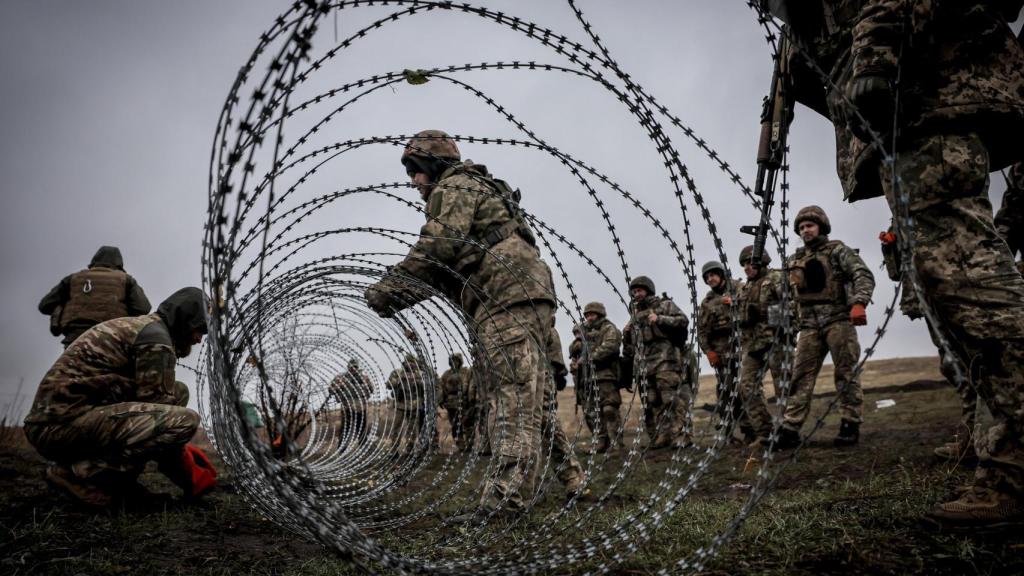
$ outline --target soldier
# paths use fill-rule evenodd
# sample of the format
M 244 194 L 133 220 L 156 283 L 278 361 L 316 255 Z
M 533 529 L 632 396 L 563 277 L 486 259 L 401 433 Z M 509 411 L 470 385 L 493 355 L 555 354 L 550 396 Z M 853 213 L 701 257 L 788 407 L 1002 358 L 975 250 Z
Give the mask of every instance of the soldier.
M 740 429 L 748 443 L 753 441 L 758 437 L 745 414 L 742 397 L 735 389 L 735 383 L 738 378 L 739 360 L 734 351 L 731 305 L 733 296 L 742 289 L 743 283 L 735 281 L 729 276 L 723 264 L 717 261 L 709 261 L 702 266 L 702 278 L 710 289 L 700 305 L 697 330 L 698 344 L 716 373 L 716 414 L 724 420 L 730 412 L 729 408 L 731 403 L 731 417 L 733 422 L 738 422 Z
M 477 407 L 476 391 L 472 377 L 472 371 L 467 367 L 463 367 L 463 357 L 461 353 L 453 353 L 449 359 L 450 369 L 443 373 L 440 380 L 441 391 L 439 398 L 438 405 L 446 411 L 451 427 L 453 438 L 459 451 L 464 452 L 470 449 L 473 445 Z
M 44 457 L 54 462 L 46 471 L 47 482 L 91 506 L 107 506 L 115 498 L 144 490 L 134 482 L 149 460 L 156 460 L 162 472 L 192 497 L 214 486 L 216 473 L 199 450 L 186 445 L 196 432 L 200 416 L 186 407 L 189 389 L 174 378 L 175 361 L 188 355 L 192 345 L 199 343 L 206 332 L 206 299 L 199 288 L 183 288 L 159 305 L 156 314 L 112 319 L 95 326 L 73 341 L 43 377 L 23 429 L 28 440 Z
M 1017 269 L 1024 275 L 1024 162 L 1020 162 L 1011 168 L 1007 177 L 1007 189 L 1003 197 L 1002 203 L 994 218 L 994 224 L 998 233 L 1006 242 L 1010 249 L 1011 255 L 1020 255 L 1022 259 L 1017 262 Z
M 556 468 L 556 475 L 565 488 L 567 498 L 586 496 L 590 491 L 585 489 L 586 476 L 566 436 L 557 413 L 557 392 L 565 389 L 568 371 L 565 364 L 560 337 L 554 328 L 556 316 L 552 315 L 550 336 L 545 349 L 551 376 L 547 381 L 543 399 L 543 412 L 542 435 L 544 448 L 550 446 L 550 455 L 553 464 Z
M 789 60 L 793 78 L 790 92 L 796 99 L 831 119 L 836 129 L 838 170 L 848 201 L 885 195 L 895 215 L 904 207 L 913 223 L 913 263 L 927 302 L 943 325 L 938 327 L 962 363 L 979 368 L 973 384 L 990 409 L 996 425 L 989 431 L 972 489 L 935 509 L 930 516 L 941 525 L 996 524 L 1024 517 L 1024 281 L 994 226 L 987 194 L 988 173 L 1024 160 L 1024 143 L 1019 136 L 1024 126 L 1024 50 L 1006 22 L 1018 16 L 1022 1 L 915 2 L 910 11 L 906 3 L 891 0 L 823 1 L 797 4 L 773 0 L 773 10 L 789 22 L 800 47 Z M 892 162 L 883 162 L 876 140 L 864 128 L 869 125 L 887 143 L 896 120 L 899 137 Z M 900 115 L 892 114 L 899 90 Z M 829 75 L 828 82 L 807 63 Z
M 390 373 L 385 387 L 392 392 L 395 403 L 394 442 L 404 454 L 414 447 L 432 445 L 434 441 L 433 436 L 428 440 L 420 439 L 425 427 L 425 409 L 426 387 L 435 385 L 437 378 L 431 379 L 415 355 L 407 353 L 401 365 Z
M 585 322 L 582 327 L 576 371 L 582 376 L 577 382 L 577 403 L 582 396 L 586 420 L 592 423 L 591 433 L 597 438 L 596 452 L 605 453 L 612 444 L 612 434 L 617 435 L 621 446 L 622 425 L 620 413 L 621 397 L 619 390 L 619 369 L 622 334 L 607 317 L 605 306 L 598 302 L 590 302 L 584 308 Z
M 684 384 L 679 347 L 685 343 L 688 319 L 668 296 L 655 296 L 655 286 L 652 280 L 644 275 L 631 279 L 629 287 L 632 300 L 631 317 L 622 331 L 623 345 L 622 382 L 631 384 L 635 373 L 642 370 L 647 374 L 640 382 L 646 392 L 646 404 L 644 408 L 644 425 L 653 449 L 668 447 L 685 447 L 691 444 L 690 432 L 686 427 L 686 416 L 689 412 L 691 388 Z M 637 349 L 642 346 L 643 355 L 637 355 Z
M 550 319 L 556 299 L 550 270 L 535 245 L 535 238 L 518 205 L 518 192 L 493 177 L 484 166 L 463 160 L 454 141 L 443 132 L 429 129 L 416 135 L 403 150 L 402 162 L 425 202 L 427 219 L 418 240 L 405 259 L 389 269 L 387 274 L 365 292 L 368 305 L 385 318 L 441 291 L 471 317 L 483 356 L 473 364 L 495 380 L 486 384 L 495 396 L 493 441 L 498 460 L 486 482 L 480 500 L 481 512 L 522 513 L 534 494 L 536 462 L 541 453 L 542 404 L 545 387 L 545 349 L 550 330 Z M 435 288 L 431 291 L 421 289 L 422 283 Z
M 54 336 L 63 334 L 62 343 L 66 349 L 77 337 L 96 324 L 115 318 L 148 314 L 152 307 L 143 290 L 133 277 L 124 272 L 122 255 L 117 247 L 103 245 L 95 253 L 88 268 L 65 277 L 44 296 L 38 306 L 40 312 L 51 317 L 50 330 Z
M 335 400 L 339 403 L 341 420 L 339 426 L 339 441 L 346 445 L 359 444 L 364 440 L 367 432 L 367 405 L 373 392 L 373 387 L 369 379 L 360 369 L 358 361 L 354 357 L 348 362 L 345 374 L 336 377 L 332 382 L 331 392 Z
M 774 373 L 774 367 L 781 365 L 783 334 L 783 327 L 788 315 L 783 307 L 782 271 L 767 268 L 771 261 L 770 255 L 765 252 L 759 265 L 752 263 L 753 246 L 747 246 L 740 252 L 739 261 L 743 268 L 748 281 L 738 290 L 737 301 L 740 317 L 740 342 L 743 356 L 740 363 L 739 394 L 742 400 L 745 416 L 747 429 L 743 431 L 745 441 L 749 444 L 766 445 L 772 429 L 771 417 L 764 397 L 763 380 L 766 372 L 773 371 L 773 377 L 782 377 Z
M 795 354 L 791 393 L 784 416 L 777 448 L 784 449 L 794 447 L 800 443 L 799 431 L 809 413 L 816 379 L 826 356 L 831 354 L 834 365 L 834 380 L 839 399 L 841 419 L 840 430 L 834 441 L 835 446 L 849 446 L 858 443 L 863 399 L 860 382 L 854 373 L 861 350 L 854 326 L 867 325 L 865 306 L 870 302 L 875 285 L 873 275 L 856 251 L 837 240 L 830 240 L 828 235 L 831 231 L 830 221 L 822 208 L 811 205 L 798 210 L 793 227 L 804 243 L 788 261 L 787 265 L 799 310 L 799 335 Z

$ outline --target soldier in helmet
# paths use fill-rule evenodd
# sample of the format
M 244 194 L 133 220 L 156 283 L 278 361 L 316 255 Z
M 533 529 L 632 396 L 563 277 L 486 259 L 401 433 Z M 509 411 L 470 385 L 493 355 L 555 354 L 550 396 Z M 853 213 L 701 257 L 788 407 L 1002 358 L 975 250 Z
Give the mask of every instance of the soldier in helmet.
M 631 280 L 629 287 L 631 298 L 631 317 L 622 331 L 623 381 L 631 385 L 634 375 L 646 372 L 639 384 L 645 387 L 646 403 L 644 410 L 644 426 L 651 441 L 650 448 L 683 447 L 692 444 L 686 422 L 690 407 L 692 390 L 684 382 L 682 360 L 678 349 L 685 346 L 688 318 L 670 298 L 656 296 L 654 281 L 645 276 L 637 276 Z
M 612 444 L 612 435 L 618 434 L 621 443 L 622 424 L 620 415 L 621 397 L 619 390 L 619 370 L 622 336 L 618 329 L 607 317 L 605 306 L 598 302 L 589 302 L 584 308 L 585 322 L 581 327 L 575 371 L 581 374 L 576 383 L 578 403 L 583 402 L 585 417 L 597 442 L 596 451 L 600 453 L 606 452 Z
M 963 364 L 979 369 L 972 383 L 991 411 L 996 425 L 989 430 L 972 489 L 933 510 L 932 518 L 943 525 L 993 525 L 1024 518 L 1024 283 L 993 222 L 988 189 L 990 173 L 1024 160 L 1024 49 L 1007 22 L 1018 19 L 1022 1 L 908 2 L 881 0 L 795 2 L 771 0 L 772 12 L 786 20 L 795 43 L 787 62 L 791 81 L 786 93 L 834 122 L 838 171 L 847 201 L 855 201 L 885 195 L 894 214 L 907 214 L 898 223 L 913 222 L 913 265 L 928 304 L 940 322 L 938 329 Z M 882 155 L 883 146 L 895 146 L 890 162 Z
M 784 308 L 782 286 L 784 280 L 781 271 L 769 269 L 770 255 L 765 252 L 760 263 L 752 262 L 753 246 L 746 246 L 740 253 L 739 262 L 743 266 L 747 281 L 740 289 L 737 296 L 737 306 L 739 313 L 740 339 L 743 356 L 740 363 L 739 390 L 744 409 L 746 422 L 741 421 L 741 429 L 748 443 L 766 444 L 772 428 L 771 419 L 764 396 L 763 381 L 765 373 L 771 371 L 776 382 L 781 376 L 779 370 L 783 356 L 784 328 L 789 316 L 788 311 Z
M 186 445 L 198 429 L 199 415 L 186 407 L 189 394 L 186 386 L 174 378 L 175 359 L 187 356 L 194 344 L 198 344 L 206 332 L 206 298 L 199 288 L 184 288 L 171 295 L 150 315 L 117 318 L 100 323 L 72 342 L 43 378 L 24 424 L 25 436 L 41 455 L 54 462 L 45 472 L 48 482 L 87 504 L 104 507 L 117 498 L 142 490 L 134 483 L 149 460 L 156 460 L 160 470 L 190 495 L 194 496 L 214 486 L 216 474 L 199 450 Z
M 866 307 L 871 300 L 875 284 L 873 275 L 857 252 L 840 241 L 828 239 L 831 228 L 829 219 L 820 207 L 811 205 L 798 210 L 793 226 L 805 244 L 789 258 L 787 265 L 799 310 L 800 333 L 795 354 L 791 394 L 786 408 L 778 446 L 784 448 L 796 446 L 800 443 L 799 431 L 809 413 L 814 386 L 825 357 L 831 354 L 834 365 L 835 385 L 840 401 L 841 426 L 834 442 L 836 446 L 848 446 L 858 443 L 863 399 L 860 382 L 854 373 L 860 352 L 855 327 L 867 324 Z
M 367 405 L 373 392 L 373 387 L 369 379 L 362 371 L 359 366 L 358 360 L 351 358 L 348 363 L 345 373 L 334 378 L 330 391 L 334 399 L 339 403 L 341 420 L 339 428 L 339 437 L 347 444 L 360 444 L 365 437 L 367 430 Z
M 731 418 L 739 424 L 741 432 L 752 441 L 756 434 L 745 414 L 742 398 L 735 389 L 735 383 L 738 378 L 739 362 L 734 350 L 734 340 L 732 310 L 733 296 L 742 289 L 743 283 L 732 279 L 721 262 L 709 261 L 702 266 L 702 278 L 710 289 L 700 304 L 697 331 L 698 344 L 716 373 L 716 412 L 720 418 L 726 418 L 731 404 Z
M 425 428 L 425 400 L 428 386 L 434 386 L 437 380 L 414 354 L 406 354 L 400 367 L 392 371 L 386 383 L 387 389 L 391 391 L 395 402 L 395 418 L 393 431 L 395 444 L 402 453 L 407 452 L 415 446 L 433 445 L 434 437 L 427 439 L 422 438 Z
M 472 322 L 483 354 L 474 364 L 495 381 L 486 383 L 495 400 L 493 442 L 497 460 L 481 494 L 481 511 L 523 512 L 534 494 L 536 463 L 541 454 L 542 401 L 546 384 L 545 353 L 556 296 L 550 270 L 536 247 L 535 237 L 518 205 L 519 193 L 487 171 L 485 166 L 462 159 L 456 143 L 442 131 L 430 130 L 418 133 L 405 147 L 401 162 L 426 203 L 426 223 L 406 258 L 391 268 L 381 280 L 367 289 L 365 297 L 369 307 L 386 318 L 440 292 L 459 305 Z M 434 290 L 420 289 L 425 283 Z
M 464 360 L 461 353 L 453 353 L 449 359 L 450 369 L 443 373 L 440 380 L 441 391 L 438 401 L 439 407 L 446 411 L 451 428 L 453 438 L 459 451 L 464 452 L 472 448 L 476 424 L 477 402 L 477 393 L 473 381 L 471 369 L 463 365 Z
M 51 332 L 54 336 L 63 335 L 62 345 L 66 348 L 79 336 L 94 325 L 115 318 L 148 314 L 152 307 L 144 292 L 135 279 L 124 271 L 122 255 L 117 247 L 103 245 L 95 253 L 88 268 L 65 277 L 44 296 L 38 307 L 40 312 L 51 317 Z

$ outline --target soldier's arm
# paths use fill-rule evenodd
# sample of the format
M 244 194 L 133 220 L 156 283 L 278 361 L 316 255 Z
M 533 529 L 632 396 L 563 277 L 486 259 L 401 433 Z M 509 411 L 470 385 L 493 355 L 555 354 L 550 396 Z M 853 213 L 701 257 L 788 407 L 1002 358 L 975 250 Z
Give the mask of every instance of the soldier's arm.
M 476 209 L 476 194 L 466 189 L 481 185 L 464 178 L 452 178 L 454 187 L 439 186 L 431 193 L 431 202 L 439 203 L 437 217 L 429 220 L 420 230 L 420 237 L 406 258 L 395 267 L 400 271 L 428 282 L 435 278 L 437 265 L 432 260 L 446 265 L 454 265 L 470 231 Z
M 920 0 L 865 0 L 862 5 L 857 24 L 853 28 L 852 54 L 854 59 L 853 73 L 855 77 L 874 75 L 894 79 L 899 60 L 898 53 L 901 41 L 905 33 L 904 27 L 913 6 L 925 4 Z M 914 21 L 919 23 L 930 20 L 931 16 L 915 12 Z M 921 7 L 930 12 L 931 7 Z
M 610 323 L 606 323 L 599 334 L 598 342 L 593 343 L 593 347 L 591 351 L 592 360 L 596 363 L 604 363 L 612 360 L 619 355 L 622 342 L 622 336 L 616 327 Z
M 635 353 L 633 339 L 633 328 L 632 321 L 628 321 L 622 331 L 622 357 L 632 363 Z
M 852 281 L 853 288 L 850 297 L 854 303 L 858 303 L 866 306 L 871 300 L 875 284 L 874 275 L 860 256 L 852 249 L 844 245 L 839 248 L 839 260 L 842 266 L 844 275 Z
M 152 307 L 142 288 L 134 278 L 129 275 L 127 284 L 126 305 L 129 316 L 135 316 L 148 314 Z
M 666 300 L 661 307 L 661 309 L 657 314 L 657 325 L 680 330 L 686 330 L 689 323 L 688 318 L 676 304 L 670 300 Z
M 164 404 L 173 404 L 175 400 L 174 393 L 176 356 L 171 338 L 161 322 L 152 322 L 140 331 L 132 347 L 135 364 L 134 376 L 135 386 L 135 401 Z
M 55 309 L 68 301 L 70 297 L 70 276 L 66 276 L 43 297 L 38 306 L 39 311 L 43 314 L 49 315 L 53 313 Z

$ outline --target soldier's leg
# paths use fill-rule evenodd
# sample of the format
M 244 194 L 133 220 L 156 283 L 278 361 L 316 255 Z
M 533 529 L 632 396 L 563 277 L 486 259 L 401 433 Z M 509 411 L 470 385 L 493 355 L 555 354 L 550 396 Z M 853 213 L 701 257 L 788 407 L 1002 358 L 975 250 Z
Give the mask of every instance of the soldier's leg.
M 571 447 L 557 414 L 557 397 L 552 383 L 547 388 L 544 397 L 544 408 L 543 444 L 550 447 L 551 464 L 555 467 L 557 478 L 565 487 L 568 493 L 575 494 L 583 484 L 585 476 L 582 468 Z
M 792 432 L 799 432 L 810 411 L 816 379 L 828 350 L 822 334 L 817 329 L 805 329 L 800 332 L 794 359 L 793 372 L 788 399 L 783 419 L 783 427 Z
M 690 438 L 688 421 L 690 414 L 691 391 L 689 386 L 684 386 L 681 373 L 673 371 L 657 372 L 657 383 L 664 405 L 663 430 L 667 431 L 670 441 L 682 444 L 689 444 Z
M 543 396 L 547 372 L 544 348 L 549 328 L 550 313 L 527 305 L 504 310 L 481 320 L 479 336 L 487 354 L 487 369 L 495 378 L 495 422 L 492 449 L 496 452 L 497 460 L 484 486 L 480 506 L 487 510 L 503 509 L 514 512 L 524 511 L 531 499 L 540 457 Z
M 478 407 L 473 403 L 466 402 L 461 411 L 461 420 L 460 425 L 462 442 L 459 448 L 462 451 L 467 451 L 473 446 L 475 438 L 475 433 L 477 425 L 477 417 Z
M 969 381 L 969 369 L 961 363 L 959 357 L 953 353 L 940 357 L 940 371 L 950 385 L 954 386 L 961 400 L 961 417 L 953 441 L 936 448 L 933 452 L 941 458 L 954 461 L 968 460 L 973 461 L 977 457 L 974 446 L 978 438 L 975 432 L 977 407 L 979 400 L 974 388 Z M 932 342 L 939 348 L 938 335 L 932 325 L 926 318 L 926 322 Z M 909 292 L 916 302 L 916 298 L 911 291 L 904 291 Z
M 600 398 L 601 423 L 602 429 L 609 439 L 610 445 L 613 440 L 622 445 L 622 437 L 624 433 L 620 411 L 622 399 L 617 382 L 610 380 L 603 380 L 598 382 L 598 386 Z
M 642 383 L 646 397 L 644 407 L 644 429 L 652 446 L 655 442 L 659 432 L 659 418 L 662 408 L 662 402 L 655 378 L 653 374 L 648 374 L 646 378 Z
M 855 327 L 849 321 L 838 321 L 828 326 L 824 332 L 826 342 L 834 364 L 834 381 L 839 400 L 839 407 L 841 418 L 851 422 L 861 422 L 863 399 L 863 393 L 859 377 L 855 377 L 854 373 L 860 354 L 860 347 Z
M 746 352 L 740 366 L 739 394 L 743 402 L 744 411 L 754 434 L 761 439 L 766 439 L 770 435 L 772 426 L 770 413 L 768 412 L 763 392 L 763 382 L 764 374 L 767 370 L 766 353 L 752 353 Z
M 1024 498 L 1024 280 L 1016 269 L 1006 245 L 997 234 L 993 224 L 992 209 L 987 196 L 989 157 L 979 138 L 974 134 L 963 136 L 940 135 L 915 141 L 899 155 L 895 166 L 900 192 L 909 197 L 909 211 L 914 220 L 914 266 L 929 301 L 942 325 L 940 327 L 964 365 L 980 367 L 975 387 L 990 409 L 996 425 L 988 433 L 975 484 L 1015 498 L 1018 508 Z M 958 501 L 943 506 L 944 513 L 954 516 L 971 507 L 967 503 Z M 888 175 L 883 168 L 882 180 L 891 206 L 896 206 Z

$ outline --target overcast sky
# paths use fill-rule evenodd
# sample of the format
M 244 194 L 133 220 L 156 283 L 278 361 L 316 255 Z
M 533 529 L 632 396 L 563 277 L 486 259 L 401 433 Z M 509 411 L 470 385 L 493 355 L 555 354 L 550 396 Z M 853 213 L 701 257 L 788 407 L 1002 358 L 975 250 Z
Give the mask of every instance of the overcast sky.
M 0 407 L 10 402 L 21 378 L 29 395 L 62 348 L 35 307 L 42 296 L 65 275 L 84 267 L 100 244 L 120 246 L 127 271 L 139 281 L 155 306 L 178 287 L 200 284 L 200 260 L 211 144 L 217 119 L 233 78 L 285 2 L 9 1 L 0 3 L 0 182 L 3 206 L 0 212 L 0 288 L 6 313 L 0 327 Z M 581 2 L 583 9 L 622 68 L 711 145 L 752 184 L 760 105 L 772 69 L 769 53 L 752 12 L 739 0 Z M 681 242 L 684 223 L 657 152 L 625 109 L 595 84 L 553 72 L 486 71 L 456 75 L 496 99 L 550 143 L 609 174 L 652 209 Z M 392 70 L 515 60 L 571 65 L 565 58 L 510 30 L 466 14 L 437 12 L 402 21 L 370 36 L 336 58 L 320 86 L 336 85 Z M 790 140 L 792 205 L 820 204 L 832 215 L 833 236 L 859 249 L 879 281 L 867 327 L 858 331 L 865 345 L 894 290 L 882 269 L 876 234 L 888 225 L 888 210 L 881 199 L 846 205 L 835 172 L 832 126 L 808 110 L 798 109 Z M 607 232 L 589 198 L 556 161 L 535 153 L 465 143 L 463 153 L 523 190 L 523 206 L 580 244 L 618 282 L 622 277 Z M 523 137 L 490 109 L 461 89 L 437 81 L 383 91 L 331 126 L 329 141 L 440 128 L 453 133 L 492 137 Z M 736 256 L 749 239 L 735 230 L 756 221 L 756 213 L 729 180 L 675 128 L 671 135 L 723 234 L 734 271 Z M 688 311 L 692 305 L 682 272 L 658 235 L 621 201 L 608 197 L 633 273 L 648 273 Z M 333 186 L 342 188 L 404 179 L 396 148 L 382 145 L 332 167 Z M 579 41 L 587 40 L 567 6 L 553 0 L 489 2 L 485 4 L 555 29 Z M 897 318 L 877 357 L 930 355 L 934 352 L 923 324 Z M 410 210 L 379 211 L 370 204 L 348 205 L 336 220 L 417 231 L 423 216 Z M 351 32 L 395 8 L 347 10 L 325 20 L 313 48 L 323 51 Z M 587 268 L 566 253 L 566 267 L 582 302 L 615 299 Z M 716 257 L 706 228 L 691 200 L 688 204 L 697 265 Z M 998 203 L 1005 184 L 995 174 L 991 198 Z M 621 325 L 626 310 L 613 305 L 610 316 Z M 354 253 L 362 247 L 349 244 L 337 250 Z

